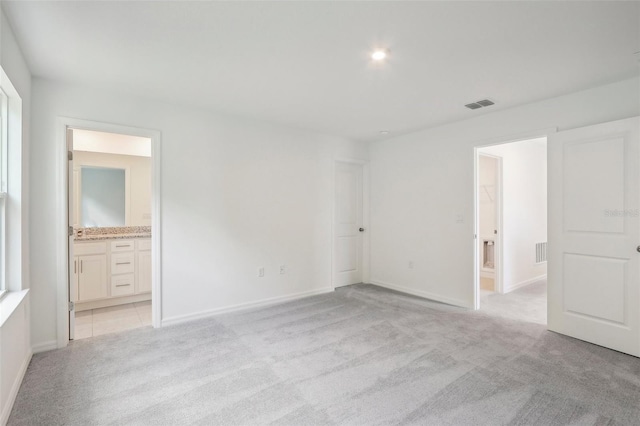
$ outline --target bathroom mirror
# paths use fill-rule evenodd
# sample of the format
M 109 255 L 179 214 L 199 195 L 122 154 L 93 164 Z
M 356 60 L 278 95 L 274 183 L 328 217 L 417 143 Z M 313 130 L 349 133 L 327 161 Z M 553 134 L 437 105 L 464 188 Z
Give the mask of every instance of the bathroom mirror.
M 80 227 L 115 227 L 128 226 L 127 219 L 127 170 L 120 168 L 97 167 L 91 166 L 81 166 L 80 171 L 80 223 Z

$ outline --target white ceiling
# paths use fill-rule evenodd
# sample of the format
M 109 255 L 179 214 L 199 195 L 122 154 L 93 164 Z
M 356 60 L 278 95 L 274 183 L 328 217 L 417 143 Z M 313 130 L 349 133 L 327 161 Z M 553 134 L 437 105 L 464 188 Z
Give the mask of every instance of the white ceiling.
M 34 76 L 114 89 L 155 99 L 204 106 L 230 113 L 361 140 L 380 139 L 380 130 L 391 130 L 387 137 L 624 79 L 639 74 L 639 64 L 634 52 L 640 51 L 640 2 L 556 2 L 188 2 L 4 1 L 2 5 L 21 45 Z M 390 49 L 389 61 L 373 65 L 369 57 L 374 46 Z M 487 97 L 498 104 L 472 112 L 463 105 Z

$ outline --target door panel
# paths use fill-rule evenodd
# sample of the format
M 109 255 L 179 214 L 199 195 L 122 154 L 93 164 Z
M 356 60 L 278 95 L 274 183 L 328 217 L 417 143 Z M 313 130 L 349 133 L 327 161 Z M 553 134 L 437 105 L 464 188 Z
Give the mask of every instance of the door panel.
M 640 166 L 640 118 L 634 118 L 563 132 L 551 136 L 548 143 L 549 167 L 549 222 L 548 325 L 551 330 L 640 357 L 640 254 L 635 249 L 640 243 L 640 225 L 639 208 L 640 186 L 638 170 Z
M 336 166 L 335 179 L 335 206 L 334 275 L 335 286 L 342 286 L 362 282 L 362 234 L 359 230 L 363 225 L 362 199 L 363 201 L 362 184 L 362 165 L 337 162 Z
M 77 189 L 76 174 L 74 172 L 73 161 L 73 157 L 68 157 L 67 182 L 67 194 L 68 218 L 67 222 L 68 228 L 72 226 L 76 226 L 80 216 L 75 213 L 76 208 L 74 200 L 78 197 Z M 74 302 L 78 300 L 78 270 L 79 266 L 76 258 L 74 255 L 74 230 L 68 238 L 68 294 L 69 302 Z M 68 317 L 68 331 L 70 340 L 74 340 L 75 328 L 75 305 L 69 310 Z M 66 129 L 66 138 L 67 152 L 73 153 L 73 129 Z
M 107 297 L 107 255 L 90 255 L 88 256 L 79 256 L 80 265 L 79 284 L 79 300 L 84 301 L 103 298 Z

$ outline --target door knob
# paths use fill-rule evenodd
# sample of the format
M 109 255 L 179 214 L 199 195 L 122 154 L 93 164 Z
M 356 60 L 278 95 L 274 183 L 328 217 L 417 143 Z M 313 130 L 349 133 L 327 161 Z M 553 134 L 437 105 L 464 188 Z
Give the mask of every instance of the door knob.
M 361 227 L 359 228 L 359 232 L 364 232 L 365 229 Z M 640 245 L 638 248 L 639 252 L 640 250 Z

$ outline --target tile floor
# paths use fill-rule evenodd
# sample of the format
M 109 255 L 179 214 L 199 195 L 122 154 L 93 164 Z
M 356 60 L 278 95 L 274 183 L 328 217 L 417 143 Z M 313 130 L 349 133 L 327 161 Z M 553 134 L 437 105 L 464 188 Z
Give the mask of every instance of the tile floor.
M 140 302 L 84 311 L 76 312 L 75 335 L 75 340 L 111 333 L 147 326 L 151 326 L 152 322 L 151 315 L 151 301 Z

